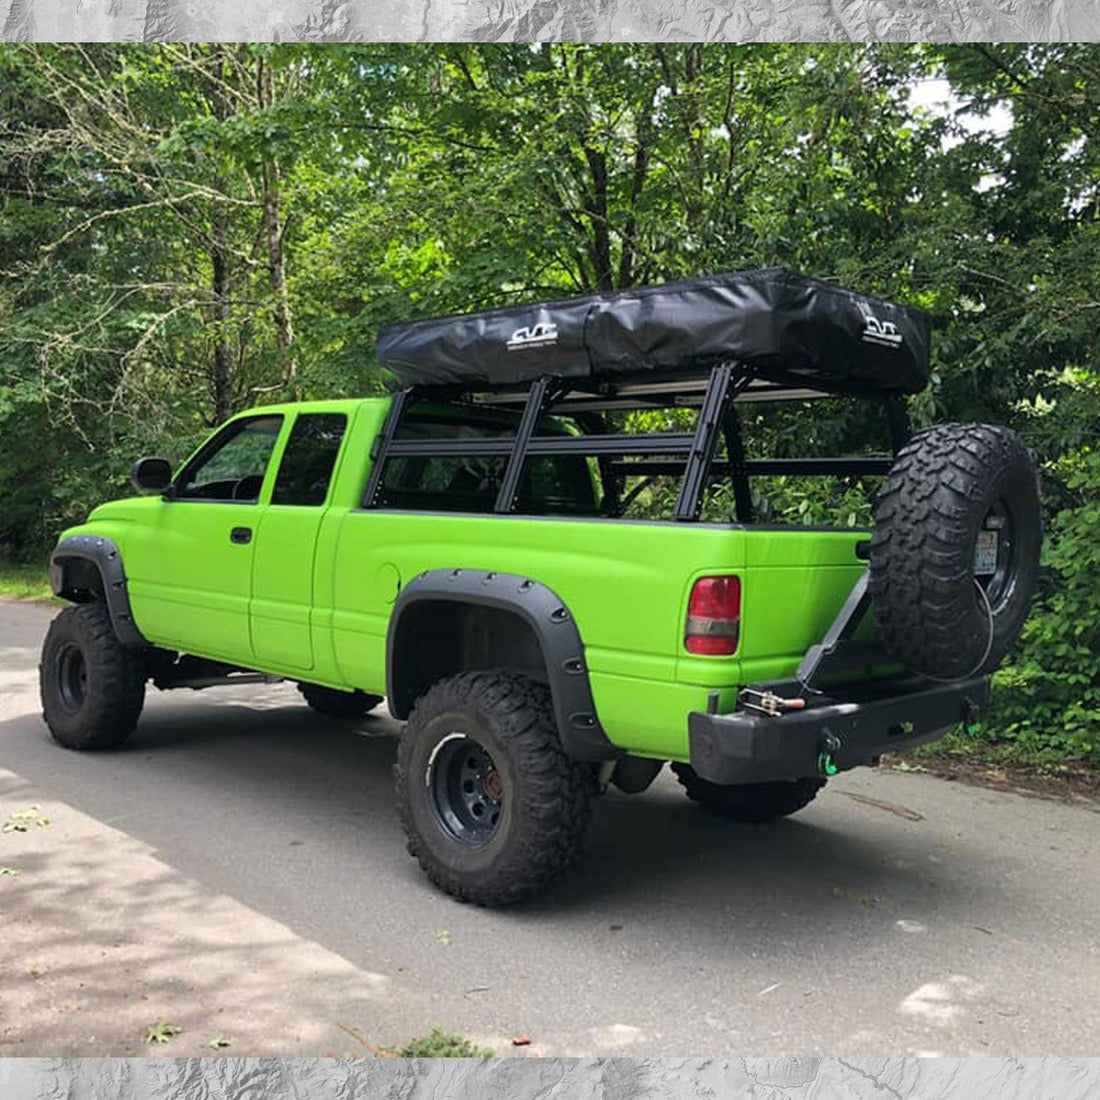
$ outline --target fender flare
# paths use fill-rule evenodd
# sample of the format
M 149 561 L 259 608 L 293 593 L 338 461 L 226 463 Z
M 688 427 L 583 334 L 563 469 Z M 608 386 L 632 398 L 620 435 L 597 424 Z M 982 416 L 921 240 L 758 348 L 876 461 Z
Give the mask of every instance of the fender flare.
M 403 691 L 395 657 L 395 645 L 402 615 L 412 606 L 423 601 L 447 601 L 513 612 L 531 628 L 542 652 L 559 732 L 564 750 L 573 759 L 589 762 L 612 760 L 624 753 L 609 741 L 599 721 L 591 691 L 583 643 L 572 614 L 555 592 L 541 582 L 515 574 L 464 569 L 435 569 L 421 573 L 404 586 L 394 604 L 388 626 L 386 646 L 386 693 L 395 717 L 405 720 L 412 708 L 407 691 Z
M 95 566 L 101 579 L 103 595 L 116 635 L 123 645 L 133 648 L 145 648 L 148 643 L 135 624 L 130 605 L 126 577 L 119 548 L 113 540 L 105 536 L 89 535 L 71 535 L 60 540 L 51 555 L 49 567 L 50 586 L 56 595 L 74 602 L 89 602 L 85 592 L 68 585 L 66 575 L 66 563 L 75 560 L 89 561 Z

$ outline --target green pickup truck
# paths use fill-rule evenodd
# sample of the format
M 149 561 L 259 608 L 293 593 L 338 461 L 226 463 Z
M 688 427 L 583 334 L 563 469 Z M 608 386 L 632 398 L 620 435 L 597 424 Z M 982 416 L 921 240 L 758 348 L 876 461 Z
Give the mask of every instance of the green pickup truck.
M 357 721 L 383 701 L 404 725 L 395 769 L 398 807 L 411 852 L 435 884 L 464 901 L 505 904 L 539 891 L 577 857 L 594 798 L 609 785 L 640 793 L 668 761 L 694 800 L 735 821 L 764 822 L 802 809 L 835 772 L 874 762 L 975 720 L 988 697 L 988 675 L 1019 633 L 1035 581 L 1041 533 L 1035 465 L 1015 434 L 1001 427 L 945 425 L 910 436 L 902 399 L 927 379 L 927 318 L 917 311 L 771 270 L 396 326 L 383 332 L 378 352 L 391 384 L 390 396 L 262 406 L 230 418 L 173 474 L 165 459 L 139 459 L 132 477 L 142 496 L 104 504 L 60 538 L 49 567 L 53 591 L 71 601 L 49 628 L 40 665 L 44 717 L 55 739 L 74 750 L 120 747 L 138 722 L 148 681 L 163 689 L 283 679 L 298 683 L 306 703 L 323 714 Z M 773 402 L 824 398 L 861 401 L 880 419 L 887 453 L 800 459 L 747 455 L 744 414 Z M 756 479 L 822 476 L 881 479 L 873 528 L 785 526 L 756 522 Z

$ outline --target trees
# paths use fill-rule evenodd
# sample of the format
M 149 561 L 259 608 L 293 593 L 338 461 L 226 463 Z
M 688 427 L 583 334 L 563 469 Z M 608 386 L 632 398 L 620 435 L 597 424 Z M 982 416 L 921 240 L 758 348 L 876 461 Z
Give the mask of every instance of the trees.
M 280 177 L 296 151 L 278 126 L 281 103 L 299 92 L 302 73 L 294 58 L 272 60 L 258 47 L 178 44 L 150 50 L 111 46 L 5 47 L 0 55 L 6 121 L 0 129 L 6 238 L 2 256 L 0 341 L 5 444 L 0 451 L 0 490 L 29 485 L 50 494 L 30 536 L 20 509 L 0 523 L 0 540 L 18 552 L 40 549 L 58 523 L 86 507 L 88 498 L 119 489 L 118 448 L 135 451 L 173 440 L 186 447 L 211 425 L 265 393 L 292 390 L 296 374 L 293 319 L 286 278 L 286 220 Z
M 959 291 L 981 310 L 980 321 L 959 345 L 960 357 L 986 391 L 980 406 L 1013 415 L 1043 462 L 1047 516 L 1045 589 L 1026 629 L 1016 664 L 1001 673 L 994 736 L 1016 738 L 1031 751 L 1083 754 L 1100 761 L 1100 618 L 1095 595 L 1100 585 L 1100 557 L 1095 534 L 1100 515 L 1100 462 L 1095 445 L 1100 429 L 1100 155 L 1100 51 L 1095 46 L 999 44 L 944 49 L 939 57 L 958 94 L 980 107 L 1001 105 L 1011 110 L 1013 124 L 1000 139 L 976 141 L 969 156 L 983 161 L 989 182 L 971 210 L 973 244 L 957 262 L 965 279 Z
M 158 449 L 177 457 L 212 424 L 246 403 L 293 395 L 363 392 L 376 384 L 372 353 L 377 326 L 389 320 L 759 265 L 785 265 L 925 306 L 937 316 L 934 387 L 911 403 L 915 419 L 995 419 L 1021 428 L 1046 465 L 1052 588 L 1024 657 L 1080 699 L 1083 685 L 1071 679 L 1100 619 L 1085 599 L 1095 575 L 1082 541 L 1100 487 L 1089 447 L 1096 434 L 1100 257 L 1100 50 L 1093 45 L 642 44 L 0 46 L 0 494 L 0 549 L 25 557 L 41 555 L 60 524 L 120 489 L 127 455 Z M 808 418 L 796 411 L 751 417 L 748 428 L 767 449 L 862 447 L 877 429 L 859 414 Z M 858 516 L 859 488 L 842 483 L 772 486 L 779 515 L 819 519 L 826 504 Z M 945 79 L 953 101 L 946 113 L 914 110 L 910 96 L 917 80 Z M 1006 694 L 1024 709 L 1051 686 L 1029 674 Z

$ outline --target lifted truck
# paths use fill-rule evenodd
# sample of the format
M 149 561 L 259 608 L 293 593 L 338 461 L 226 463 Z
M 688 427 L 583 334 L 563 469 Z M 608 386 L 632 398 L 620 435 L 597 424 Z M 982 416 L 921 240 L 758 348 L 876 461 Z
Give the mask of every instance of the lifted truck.
M 434 883 L 461 900 L 502 905 L 539 891 L 577 857 L 595 795 L 610 784 L 639 793 L 669 761 L 691 799 L 735 821 L 764 822 L 804 808 L 833 774 L 915 746 L 975 717 L 988 699 L 988 676 L 1020 631 L 1035 580 L 1041 534 L 1036 473 L 1027 449 L 1005 427 L 943 425 L 909 437 L 902 396 L 926 384 L 929 324 L 923 313 L 783 272 L 764 271 L 394 326 L 381 334 L 379 353 L 394 390 L 389 397 L 264 406 L 232 417 L 174 473 L 164 459 L 139 459 L 132 479 L 145 496 L 105 504 L 60 538 L 50 565 L 53 591 L 73 602 L 52 624 L 42 651 L 41 689 L 45 720 L 57 741 L 76 750 L 120 747 L 138 722 L 148 681 L 163 689 L 288 678 L 320 713 L 359 720 L 383 700 L 405 725 L 395 767 L 398 807 L 411 852 Z M 755 403 L 839 396 L 865 402 L 891 440 L 890 454 L 800 459 L 747 456 L 742 411 Z M 777 475 L 882 476 L 873 530 L 755 523 L 752 479 Z M 637 432 L 635 410 L 663 410 L 669 430 Z

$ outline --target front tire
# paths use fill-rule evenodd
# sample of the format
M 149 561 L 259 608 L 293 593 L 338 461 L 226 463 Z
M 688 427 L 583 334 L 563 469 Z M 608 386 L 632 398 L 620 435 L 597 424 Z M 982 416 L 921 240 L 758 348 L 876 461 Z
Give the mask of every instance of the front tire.
M 523 676 L 499 672 L 472 672 L 438 682 L 418 700 L 401 737 L 395 771 L 398 810 L 411 853 L 434 884 L 461 901 L 492 907 L 514 903 L 547 887 L 574 863 L 582 845 L 596 788 L 592 767 L 571 760 L 561 747 L 548 688 Z
M 728 786 L 715 784 L 700 778 L 690 765 L 674 762 L 671 766 L 688 797 L 710 813 L 734 821 L 758 824 L 776 820 L 799 811 L 809 804 L 825 784 L 825 780 L 809 778 L 786 781 L 741 784 Z
M 309 706 L 316 712 L 329 717 L 348 720 L 357 720 L 362 718 L 381 703 L 383 697 L 365 693 L 361 691 L 346 692 L 310 683 L 300 683 L 297 688 Z
M 99 601 L 65 608 L 51 623 L 43 647 L 40 665 L 40 693 L 44 718 L 53 738 L 68 749 L 89 750 L 117 748 L 126 741 L 135 728 L 144 704 L 146 669 L 142 654 L 119 643 L 105 605 Z

